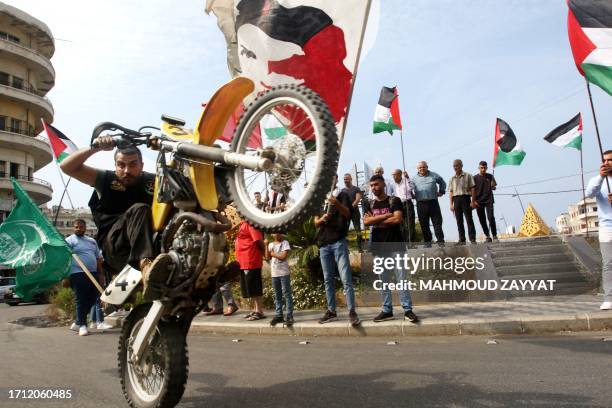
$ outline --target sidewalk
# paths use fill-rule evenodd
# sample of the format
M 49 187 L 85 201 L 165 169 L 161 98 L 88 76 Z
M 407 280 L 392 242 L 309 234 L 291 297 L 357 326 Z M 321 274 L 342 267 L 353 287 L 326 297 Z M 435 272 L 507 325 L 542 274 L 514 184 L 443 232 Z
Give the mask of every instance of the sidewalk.
M 389 337 L 410 336 L 459 335 L 530 334 L 551 332 L 612 330 L 612 311 L 600 311 L 601 296 L 587 295 L 577 296 L 559 296 L 544 298 L 524 298 L 519 300 L 475 303 L 446 303 L 442 304 L 416 305 L 414 311 L 421 318 L 421 322 L 416 325 L 404 320 L 400 307 L 395 307 L 395 320 L 378 323 L 371 321 L 381 309 L 370 307 L 361 307 L 357 311 L 363 323 L 357 328 L 352 328 L 348 321 L 348 311 L 338 309 L 339 321 L 319 325 L 318 320 L 325 311 L 296 311 L 294 315 L 295 323 L 290 329 L 281 325 L 272 328 L 269 323 L 274 311 L 267 311 L 267 319 L 249 322 L 244 319 L 245 311 L 240 310 L 232 317 L 199 315 L 193 321 L 190 332 L 197 333 L 232 335 L 279 335 L 318 336 L 385 336 Z M 106 322 L 119 324 L 118 320 L 108 317 Z

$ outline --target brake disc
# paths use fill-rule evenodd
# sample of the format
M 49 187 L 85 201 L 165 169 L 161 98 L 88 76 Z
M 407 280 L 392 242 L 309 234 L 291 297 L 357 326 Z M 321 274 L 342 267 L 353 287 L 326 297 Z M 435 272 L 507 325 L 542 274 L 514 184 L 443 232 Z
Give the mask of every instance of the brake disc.
M 307 152 L 306 148 L 302 139 L 296 135 L 292 134 L 288 134 L 272 146 L 276 156 L 275 162 L 269 174 L 270 178 L 270 188 L 274 191 L 284 194 L 288 194 L 294 182 L 299 178 L 303 171 Z

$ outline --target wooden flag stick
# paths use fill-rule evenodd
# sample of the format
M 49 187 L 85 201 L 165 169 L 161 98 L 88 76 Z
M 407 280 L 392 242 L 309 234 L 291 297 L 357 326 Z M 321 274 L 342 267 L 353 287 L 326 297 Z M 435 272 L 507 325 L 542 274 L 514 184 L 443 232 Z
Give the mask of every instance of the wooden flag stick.
M 76 254 L 72 254 L 72 256 L 77 263 L 91 281 L 95 286 L 98 291 L 99 291 L 102 295 L 104 290 L 92 274 L 77 255 Z
M 586 203 L 585 187 L 584 182 L 584 175 L 583 160 L 583 156 L 582 147 L 581 145 L 580 154 L 580 164 L 581 178 L 582 186 L 583 200 L 583 204 L 585 209 L 586 231 L 586 236 L 590 235 L 589 234 L 588 217 L 588 209 Z
M 586 83 L 590 104 L 591 108 L 595 126 L 598 145 L 602 161 L 603 163 L 604 156 L 598 125 L 595 112 L 594 107 L 589 81 L 585 78 Z M 608 176 L 606 176 L 606 182 L 608 189 L 608 193 L 612 192 L 610 188 L 610 184 Z

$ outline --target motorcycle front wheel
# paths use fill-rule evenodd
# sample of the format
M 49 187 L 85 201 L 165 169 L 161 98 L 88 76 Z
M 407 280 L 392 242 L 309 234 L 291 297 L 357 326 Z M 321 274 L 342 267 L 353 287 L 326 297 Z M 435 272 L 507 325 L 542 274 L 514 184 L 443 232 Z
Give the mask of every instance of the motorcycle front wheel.
M 255 98 L 242 115 L 238 123 L 231 146 L 232 151 L 242 154 L 267 157 L 273 160 L 274 164 L 268 171 L 250 170 L 239 166 L 227 172 L 226 180 L 229 193 L 239 214 L 253 226 L 266 232 L 285 231 L 302 224 L 306 219 L 322 209 L 323 202 L 331 189 L 339 158 L 339 146 L 335 123 L 325 102 L 313 91 L 303 86 L 284 85 L 271 89 Z
M 133 342 L 149 310 L 151 303 L 138 305 L 127 317 L 122 328 L 119 344 L 118 360 L 119 364 L 119 374 L 124 395 L 129 405 L 134 408 L 159 408 L 174 407 L 179 403 L 184 391 L 188 374 L 188 359 L 186 341 L 184 333 L 178 322 L 160 322 L 145 351 L 140 364 L 136 365 L 132 361 L 132 348 Z

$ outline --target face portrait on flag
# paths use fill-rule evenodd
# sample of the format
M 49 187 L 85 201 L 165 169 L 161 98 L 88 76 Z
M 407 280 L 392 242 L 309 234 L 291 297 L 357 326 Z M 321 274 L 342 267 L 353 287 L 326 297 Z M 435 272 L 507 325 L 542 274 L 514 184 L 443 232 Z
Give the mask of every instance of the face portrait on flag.
M 238 45 L 238 52 L 242 74 L 247 77 L 253 79 L 258 93 L 280 84 L 302 84 L 315 91 L 326 101 L 337 124 L 345 117 L 353 74 L 344 64 L 347 53 L 344 32 L 324 10 L 316 7 L 301 5 L 290 8 L 288 1 L 274 0 L 240 0 L 236 5 L 236 26 Z

